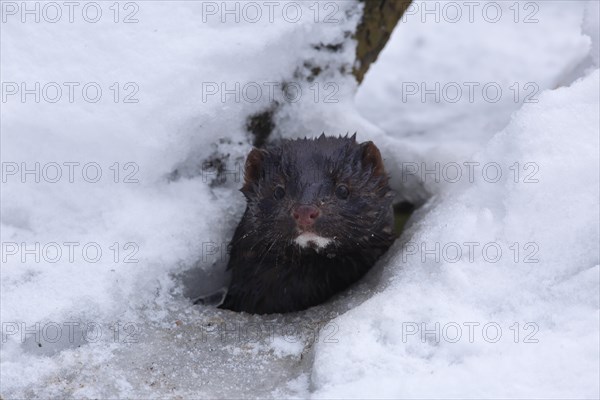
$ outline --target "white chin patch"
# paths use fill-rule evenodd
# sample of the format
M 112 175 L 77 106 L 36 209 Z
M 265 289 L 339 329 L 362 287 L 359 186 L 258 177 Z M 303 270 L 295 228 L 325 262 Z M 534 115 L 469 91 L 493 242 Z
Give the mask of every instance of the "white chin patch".
M 332 241 L 331 239 L 322 237 L 310 232 L 305 232 L 296 237 L 295 241 L 301 248 L 314 247 L 321 249 L 327 247 Z

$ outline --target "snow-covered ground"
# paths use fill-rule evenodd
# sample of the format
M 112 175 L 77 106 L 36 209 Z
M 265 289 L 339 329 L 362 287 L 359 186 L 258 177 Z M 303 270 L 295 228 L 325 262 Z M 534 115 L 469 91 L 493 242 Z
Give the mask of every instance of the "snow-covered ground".
M 2 2 L 0 61 L 2 157 L 1 397 L 153 398 L 280 397 L 599 398 L 599 341 L 599 157 L 600 107 L 598 1 L 415 2 L 359 88 L 346 71 L 354 61 L 354 44 L 349 35 L 361 15 L 358 2 L 259 2 L 255 3 L 178 1 L 75 3 Z M 397 242 L 367 279 L 327 304 L 286 316 L 249 316 L 191 304 L 190 297 L 219 286 L 226 244 L 244 208 L 237 168 L 252 145 L 246 127 L 248 116 L 268 110 L 274 96 L 279 105 L 274 114 L 275 135 L 286 137 L 357 132 L 359 140 L 373 140 L 381 147 L 398 196 L 422 204 Z M 213 168 L 202 167 L 204 160 L 225 160 L 225 182 L 215 185 Z M 317 50 L 318 44 L 341 44 L 339 52 Z M 286 101 L 278 89 L 286 81 L 293 101 Z M 316 65 L 324 71 L 313 82 L 307 77 Z

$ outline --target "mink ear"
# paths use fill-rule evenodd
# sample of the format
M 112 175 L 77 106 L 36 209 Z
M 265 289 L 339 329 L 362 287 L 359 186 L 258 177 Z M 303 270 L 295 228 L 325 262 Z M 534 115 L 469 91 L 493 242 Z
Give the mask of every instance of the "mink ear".
M 248 191 L 256 183 L 257 183 L 261 176 L 263 163 L 264 161 L 266 152 L 257 148 L 253 148 L 248 155 L 245 163 L 244 180 L 244 185 L 241 191 Z
M 361 144 L 362 156 L 362 161 L 363 167 L 370 167 L 374 176 L 385 176 L 386 174 L 383 161 L 379 150 L 376 146 L 372 141 L 368 141 Z

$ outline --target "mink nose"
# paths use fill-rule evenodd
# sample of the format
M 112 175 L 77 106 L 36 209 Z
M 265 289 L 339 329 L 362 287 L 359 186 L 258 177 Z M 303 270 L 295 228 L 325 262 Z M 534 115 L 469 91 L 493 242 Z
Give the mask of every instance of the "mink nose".
M 310 205 L 300 205 L 294 209 L 292 214 L 298 225 L 303 226 L 311 226 L 320 215 L 320 211 L 317 207 Z

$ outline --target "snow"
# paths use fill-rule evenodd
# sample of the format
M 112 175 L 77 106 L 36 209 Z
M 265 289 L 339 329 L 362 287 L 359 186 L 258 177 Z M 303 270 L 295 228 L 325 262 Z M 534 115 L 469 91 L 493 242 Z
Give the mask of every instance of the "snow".
M 465 16 L 455 23 L 423 13 L 424 2 L 416 2 L 358 89 L 353 79 L 339 72 L 354 63 L 354 43 L 344 33 L 355 29 L 361 6 L 349 1 L 319 5 L 321 22 L 333 10 L 339 22 L 314 24 L 314 3 L 278 3 L 271 23 L 266 5 L 256 23 L 244 2 L 222 22 L 221 2 L 157 2 L 119 3 L 118 24 L 111 3 L 101 3 L 102 19 L 89 24 L 77 8 L 70 24 L 66 7 L 58 23 L 25 21 L 5 7 L 25 3 L 2 2 L 0 64 L 3 84 L 1 110 L 2 147 L 1 398 L 39 397 L 122 398 L 309 397 L 478 398 L 502 397 L 599 398 L 599 146 L 598 2 L 521 2 L 516 23 L 513 2 L 501 2 L 503 18 L 493 24 L 476 12 L 472 24 Z M 224 250 L 244 207 L 237 170 L 251 146 L 245 127 L 249 116 L 270 108 L 269 86 L 286 81 L 299 85 L 302 95 L 298 102 L 287 102 L 274 90 L 280 104 L 274 115 L 277 137 L 358 132 L 358 140 L 374 140 L 381 149 L 398 195 L 422 205 L 399 240 L 365 281 L 330 302 L 307 311 L 283 316 L 250 316 L 193 304 L 189 299 L 223 285 Z M 212 170 L 203 170 L 202 161 L 226 156 L 228 172 L 224 185 L 212 184 Z M 9 83 L 40 84 L 40 102 L 31 93 L 23 100 Z M 85 101 L 81 88 L 91 82 L 103 90 L 99 102 Z M 492 103 L 479 89 L 486 85 L 502 88 L 502 98 Z M 344 43 L 340 52 L 317 51 L 311 44 Z M 303 17 L 294 22 L 283 8 L 301 6 Z M 307 79 L 313 66 L 329 66 L 313 83 Z M 455 102 L 441 88 L 463 88 L 462 98 Z M 440 101 L 421 92 L 440 83 Z M 52 81 L 63 89 L 57 103 L 47 101 L 56 88 Z M 66 82 L 79 83 L 70 102 Z M 467 90 L 469 83 L 478 83 L 472 103 Z M 237 88 L 240 100 L 222 90 Z M 442 11 L 448 2 L 428 3 Z M 252 92 L 262 87 L 261 96 L 254 102 Z M 448 178 L 459 166 L 461 179 Z M 524 23 L 533 10 L 536 23 Z M 128 14 L 139 22 L 122 23 Z M 123 102 L 129 93 L 139 102 Z
M 568 87 L 542 93 L 539 103 L 524 106 L 505 129 L 497 134 L 474 159 L 482 163 L 502 159 L 536 160 L 540 171 L 538 183 L 515 183 L 509 175 L 498 183 L 476 182 L 466 190 L 450 194 L 432 204 L 430 210 L 404 238 L 408 244 L 396 246 L 397 253 L 384 273 L 385 289 L 358 307 L 335 320 L 345 341 L 343 346 L 321 344 L 317 347 L 312 377 L 317 389 L 316 397 L 439 397 L 502 397 L 587 398 L 596 396 L 598 387 L 598 259 L 598 178 L 597 159 L 599 123 L 597 119 L 599 75 L 597 71 Z M 441 247 L 460 244 L 464 252 L 458 261 L 451 252 L 436 259 L 436 252 L 425 253 L 420 244 L 432 251 L 437 243 Z M 565 135 L 566 121 L 570 121 L 571 135 Z M 493 250 L 486 252 L 482 247 L 493 243 Z M 468 242 L 478 243 L 469 254 Z M 495 247 L 502 249 L 502 257 L 496 257 Z M 519 255 L 510 248 L 516 245 L 521 251 Z M 526 242 L 532 247 L 524 252 Z
M 508 123 L 510 116 L 524 104 L 538 101 L 542 91 L 569 83 L 570 73 L 590 54 L 590 37 L 580 32 L 584 3 L 575 3 L 569 7 L 562 7 L 563 3 L 549 2 L 535 3 L 540 9 L 532 16 L 540 22 L 524 23 L 525 16 L 534 11 L 525 3 L 520 3 L 519 23 L 514 22 L 513 3 L 502 3 L 504 17 L 495 23 L 488 22 L 481 14 L 473 12 L 473 23 L 469 23 L 467 8 L 462 23 L 452 23 L 445 20 L 435 23 L 434 16 L 421 12 L 405 17 L 407 21 L 394 31 L 391 41 L 398 45 L 386 48 L 379 60 L 369 72 L 356 97 L 357 106 L 361 113 L 385 132 L 383 150 L 396 166 L 396 185 L 407 186 L 402 195 L 413 201 L 429 197 L 431 193 L 437 193 L 446 182 L 427 179 L 424 188 L 414 186 L 412 165 L 416 163 L 418 175 L 435 166 L 432 160 L 441 164 L 457 162 L 461 165 Z M 400 141 L 403 145 L 403 155 L 394 153 Z M 421 23 L 423 17 L 434 23 Z

